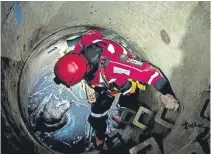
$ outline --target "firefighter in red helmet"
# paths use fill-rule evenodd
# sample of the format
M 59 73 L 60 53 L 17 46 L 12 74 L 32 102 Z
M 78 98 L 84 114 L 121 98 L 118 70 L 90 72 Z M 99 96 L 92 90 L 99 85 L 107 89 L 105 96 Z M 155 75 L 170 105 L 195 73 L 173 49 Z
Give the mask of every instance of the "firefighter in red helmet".
M 177 111 L 179 105 L 172 90 L 168 81 L 158 69 L 148 62 L 144 61 L 136 60 L 134 55 L 126 50 L 126 49 L 119 44 L 104 37 L 99 30 L 91 30 L 81 36 L 80 40 L 76 43 L 72 52 L 70 52 L 59 59 L 55 65 L 54 72 L 56 76 L 55 81 L 62 83 L 67 86 L 73 86 L 80 82 L 83 78 L 90 87 L 94 89 L 95 93 L 95 97 L 94 101 L 89 101 L 91 104 L 91 113 L 88 119 L 89 122 L 95 131 L 96 139 L 96 147 L 102 147 L 105 137 L 107 114 L 117 93 L 122 95 L 119 96 L 128 96 L 137 92 L 138 91 L 146 89 L 146 85 L 153 87 L 157 90 L 159 97 L 163 102 L 166 108 Z M 118 120 L 120 115 L 117 113 L 115 118 Z

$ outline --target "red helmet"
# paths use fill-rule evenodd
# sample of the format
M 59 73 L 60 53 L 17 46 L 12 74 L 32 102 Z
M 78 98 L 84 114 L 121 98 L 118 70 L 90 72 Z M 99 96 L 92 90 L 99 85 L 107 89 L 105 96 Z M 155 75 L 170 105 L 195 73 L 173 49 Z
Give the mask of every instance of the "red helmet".
M 88 70 L 88 66 L 87 68 L 88 65 L 89 67 L 87 59 L 81 54 L 69 53 L 71 54 L 67 54 L 60 58 L 55 65 L 54 70 L 54 72 L 56 76 L 61 82 L 62 83 L 66 85 L 73 86 L 81 81 L 85 75 Z

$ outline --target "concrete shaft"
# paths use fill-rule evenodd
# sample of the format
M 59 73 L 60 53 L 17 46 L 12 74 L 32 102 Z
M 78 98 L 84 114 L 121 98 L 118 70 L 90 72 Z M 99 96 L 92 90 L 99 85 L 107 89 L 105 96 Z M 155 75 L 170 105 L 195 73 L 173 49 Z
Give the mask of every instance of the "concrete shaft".
M 22 2 L 14 4 L 14 2 L 2 2 L 1 5 L 2 12 L 1 24 L 2 35 L 1 33 L 2 79 L 2 117 L 7 137 L 10 141 L 16 150 L 23 151 L 23 149 L 28 147 L 29 153 L 51 153 L 40 146 L 33 138 L 27 129 L 21 117 L 20 109 L 18 103 L 18 83 L 22 67 L 36 45 L 45 38 L 57 31 L 68 27 L 84 25 L 96 26 L 112 30 L 116 32 L 131 42 L 151 61 L 163 70 L 170 81 L 173 89 L 180 102 L 187 106 L 192 105 L 194 97 L 204 90 L 208 90 L 209 86 L 210 72 L 209 70 L 210 62 L 209 56 L 210 52 L 210 3 L 208 2 Z

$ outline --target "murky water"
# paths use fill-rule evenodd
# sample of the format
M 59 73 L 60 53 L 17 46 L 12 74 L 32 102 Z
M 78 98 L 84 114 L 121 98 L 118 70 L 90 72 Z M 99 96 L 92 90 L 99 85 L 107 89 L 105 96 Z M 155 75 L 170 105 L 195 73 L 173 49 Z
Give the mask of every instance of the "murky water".
M 61 128 L 52 132 L 44 132 L 40 130 L 36 130 L 35 134 L 39 137 L 42 142 L 51 148 L 62 152 L 75 151 L 79 152 L 83 151 L 89 144 L 92 138 L 93 131 L 87 121 L 90 111 L 90 106 L 87 102 L 86 96 L 84 92 L 81 87 L 80 83 L 70 89 L 62 85 L 56 85 L 53 81 L 54 76 L 52 72 L 48 72 L 38 79 L 34 85 L 34 86 L 30 93 L 29 98 L 30 102 L 29 103 L 28 112 L 30 119 L 31 124 L 35 129 L 36 125 L 36 120 L 39 119 L 43 112 L 46 112 L 43 107 L 48 103 L 54 103 L 59 102 L 63 100 L 67 100 L 71 102 L 71 106 L 66 113 L 68 118 L 68 122 Z M 55 112 L 55 109 L 52 109 L 52 112 Z

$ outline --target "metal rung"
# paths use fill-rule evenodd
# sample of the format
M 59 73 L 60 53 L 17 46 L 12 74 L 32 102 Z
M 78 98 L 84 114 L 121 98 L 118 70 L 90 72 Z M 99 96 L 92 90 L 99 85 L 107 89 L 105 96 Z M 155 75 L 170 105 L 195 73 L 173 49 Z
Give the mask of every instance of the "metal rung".
M 210 104 L 210 92 L 204 91 L 201 93 L 200 101 L 198 102 L 200 103 L 199 106 L 199 110 L 201 111 L 200 113 L 200 117 L 205 118 L 210 118 L 210 106 L 209 108 Z
M 132 123 L 134 118 L 136 114 L 136 112 L 130 109 L 126 108 L 125 108 L 123 112 L 122 119 L 122 123 L 125 124 L 131 124 Z M 128 114 L 132 114 L 132 115 L 126 122 L 126 118 Z
M 146 108 L 142 106 L 141 105 L 133 121 L 133 124 L 142 129 L 146 129 L 147 127 L 147 126 L 143 124 L 138 121 L 140 116 L 141 116 L 142 113 L 147 113 L 149 115 L 153 114 L 153 112 Z
M 163 107 L 161 107 L 158 111 L 155 117 L 155 122 L 156 122 L 167 128 L 173 128 L 174 125 L 166 121 L 161 118 L 165 108 Z
M 126 144 L 125 143 L 125 142 L 122 138 L 122 137 L 119 133 L 115 133 L 113 134 L 108 136 L 106 142 L 106 144 L 109 149 L 113 147 L 114 147 L 119 144 L 120 145 Z
M 161 154 L 161 151 L 157 143 L 153 137 L 150 138 L 139 144 L 135 146 L 129 150 L 130 154 L 138 154 L 138 152 L 146 147 L 151 146 L 150 152 L 151 151 L 155 154 Z

